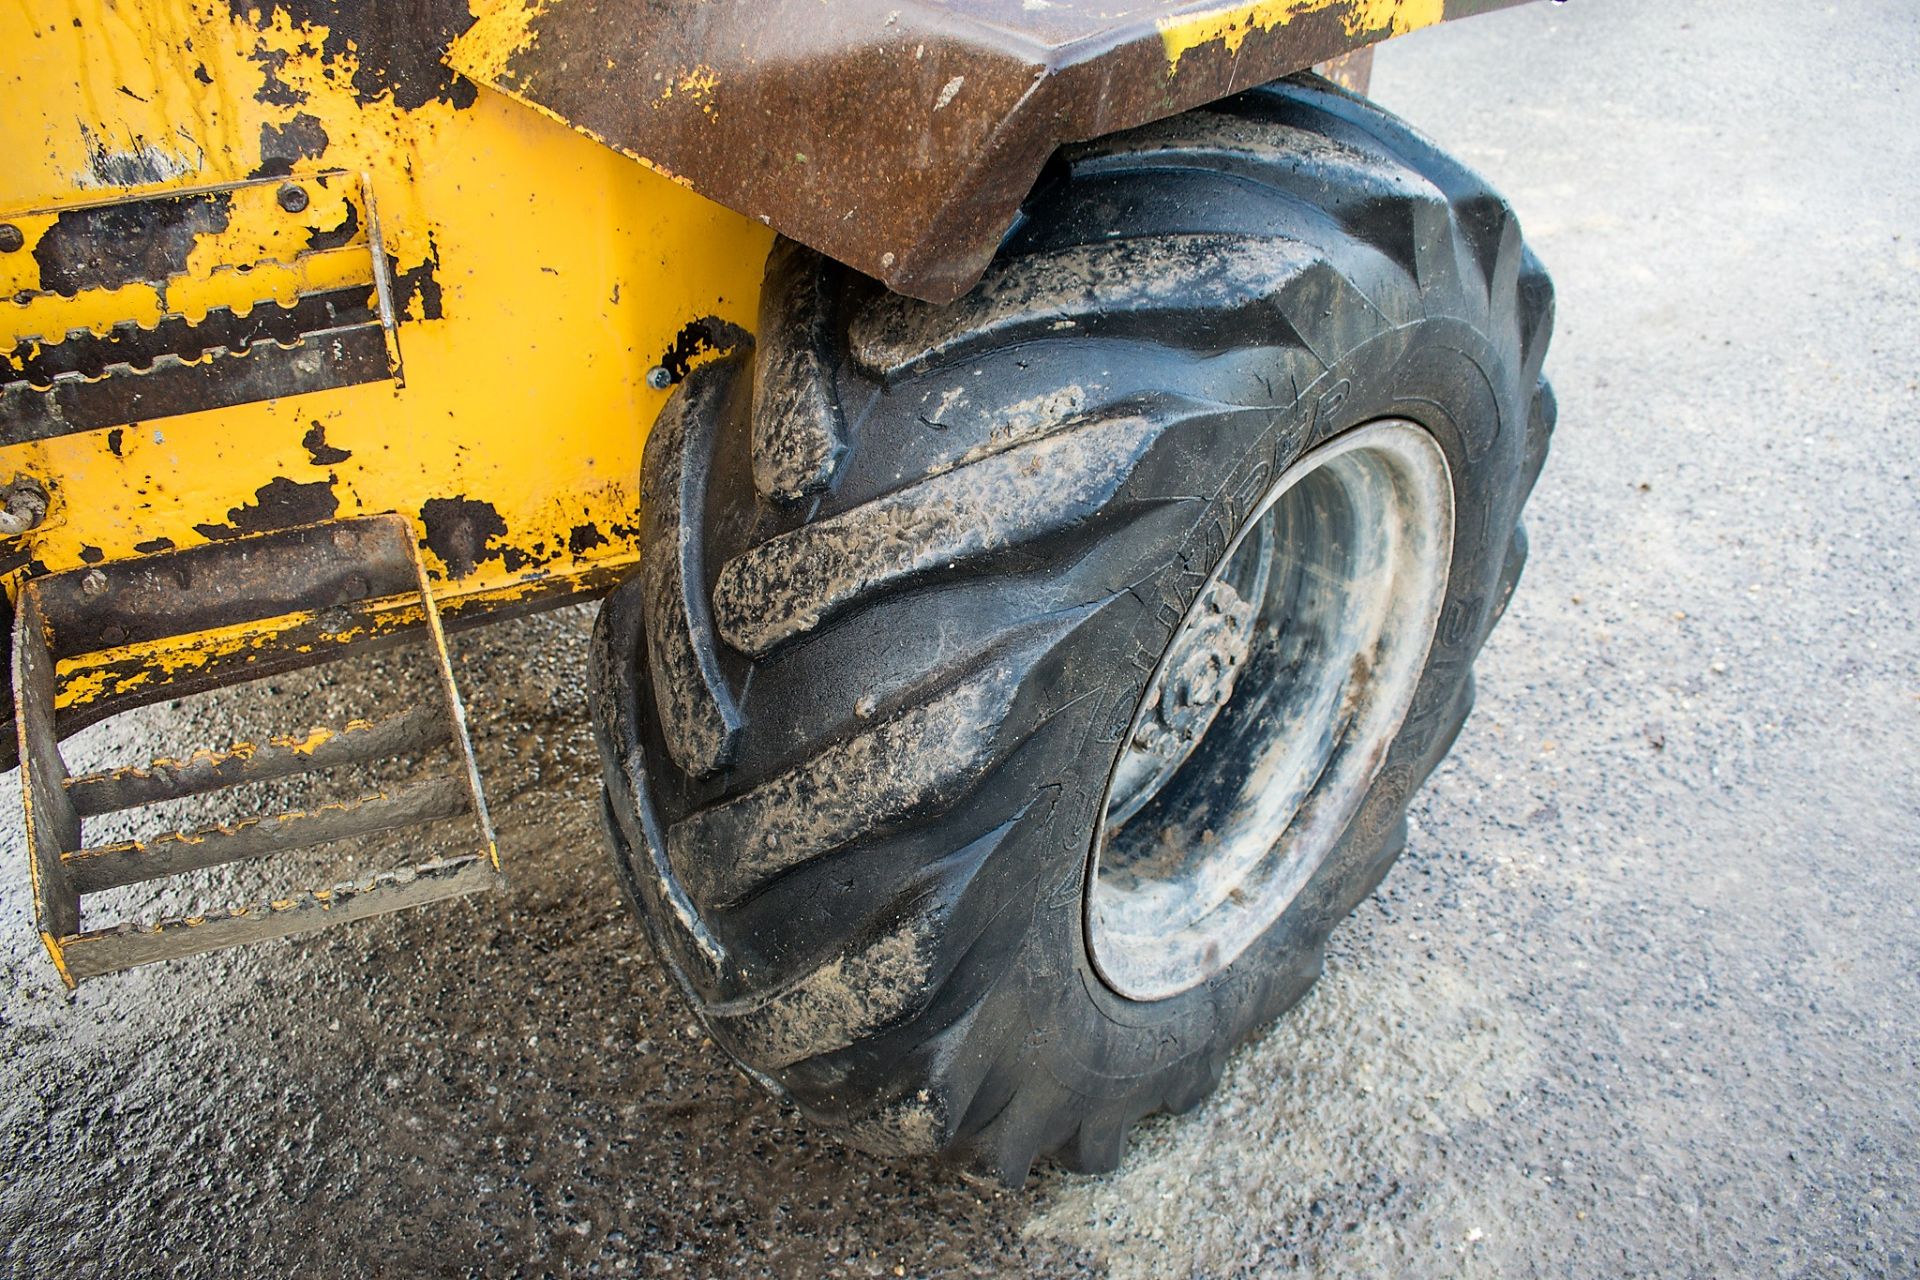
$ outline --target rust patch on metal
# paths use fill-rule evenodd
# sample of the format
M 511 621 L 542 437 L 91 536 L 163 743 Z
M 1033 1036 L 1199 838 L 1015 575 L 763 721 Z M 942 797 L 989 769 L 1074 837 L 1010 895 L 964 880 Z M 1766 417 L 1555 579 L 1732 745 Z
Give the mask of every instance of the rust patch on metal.
M 290 174 L 298 161 L 321 158 L 328 146 L 330 139 L 321 121 L 310 114 L 301 113 L 282 125 L 262 124 L 260 142 L 261 163 L 251 172 L 253 177 L 284 176 Z
M 494 545 L 494 539 L 504 537 L 508 531 L 506 523 L 492 504 L 462 496 L 451 498 L 434 498 L 424 503 L 420 511 L 420 520 L 425 530 L 424 545 L 438 557 L 455 579 L 469 577 L 484 561 L 503 558 L 506 548 Z
M 33 246 L 41 290 L 70 297 L 85 289 L 113 289 L 146 281 L 162 281 L 185 273 L 198 236 L 227 229 L 231 198 L 226 192 L 204 192 L 179 198 L 110 203 L 61 210 L 53 226 Z
M 1317 73 L 1350 92 L 1364 96 L 1369 90 L 1374 59 L 1375 46 L 1368 46 L 1320 64 L 1315 69 Z
M 326 441 L 324 425 L 315 419 L 302 439 L 302 445 L 307 450 L 310 460 L 317 466 L 337 465 L 348 460 L 353 454 L 349 451 L 332 446 Z
M 443 317 L 442 291 L 437 275 L 440 264 L 437 245 L 429 234 L 427 252 L 416 266 L 402 270 L 398 258 L 388 255 L 388 267 L 393 287 L 394 307 L 402 317 L 417 321 L 437 320 Z
M 570 531 L 567 543 L 568 552 L 577 557 L 585 554 L 594 548 L 607 545 L 609 540 L 595 524 L 588 522 L 574 526 Z
M 442 58 L 450 42 L 473 24 L 466 0 L 301 0 L 276 0 L 264 10 L 257 0 L 231 0 L 229 7 L 240 21 L 259 24 L 267 12 L 284 11 L 293 26 L 324 34 L 317 43 L 323 65 L 351 69 L 350 85 L 357 100 L 365 105 L 387 97 L 401 110 L 414 110 L 436 100 L 464 109 L 476 100 L 475 86 L 448 67 Z M 296 105 L 306 97 L 273 74 L 286 63 L 287 53 L 263 45 L 253 55 L 269 72 L 262 100 L 280 105 Z
M 705 316 L 685 324 L 656 363 L 667 371 L 671 384 L 683 381 L 691 370 L 693 361 L 703 354 L 714 353 L 724 355 L 751 348 L 754 342 L 753 336 L 740 326 L 714 316 Z
M 307 233 L 307 247 L 311 250 L 325 250 L 339 247 L 351 243 L 360 232 L 359 210 L 354 205 L 349 204 L 344 208 L 342 220 L 332 228 L 315 228 Z
M 255 93 L 256 100 L 265 105 L 287 107 L 305 104 L 310 98 L 306 91 L 288 83 L 282 76 L 292 57 L 288 50 L 272 47 L 263 39 L 256 44 L 250 58 L 261 67 L 263 76 L 262 85 Z
M 215 541 L 316 523 L 333 518 L 340 503 L 331 479 L 302 483 L 283 477 L 276 477 L 257 490 L 255 502 L 229 510 L 227 524 L 202 523 L 195 526 L 197 532 Z

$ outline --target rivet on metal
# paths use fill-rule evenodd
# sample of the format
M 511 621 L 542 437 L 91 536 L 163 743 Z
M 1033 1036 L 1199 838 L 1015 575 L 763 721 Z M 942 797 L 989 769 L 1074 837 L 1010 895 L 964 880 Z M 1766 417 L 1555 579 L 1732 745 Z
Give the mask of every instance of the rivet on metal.
M 13 253 L 24 247 L 24 236 L 18 227 L 10 223 L 0 223 L 0 253 Z
M 671 386 L 673 382 L 672 374 L 663 366 L 654 366 L 647 371 L 645 378 L 647 385 L 656 390 L 664 390 Z
M 289 183 L 281 187 L 276 196 L 281 208 L 290 213 L 300 213 L 308 207 L 309 197 L 305 189 L 297 184 Z
M 108 586 L 108 581 L 105 574 L 97 569 L 89 571 L 82 579 L 81 586 L 83 593 L 88 596 L 97 596 L 105 592 Z

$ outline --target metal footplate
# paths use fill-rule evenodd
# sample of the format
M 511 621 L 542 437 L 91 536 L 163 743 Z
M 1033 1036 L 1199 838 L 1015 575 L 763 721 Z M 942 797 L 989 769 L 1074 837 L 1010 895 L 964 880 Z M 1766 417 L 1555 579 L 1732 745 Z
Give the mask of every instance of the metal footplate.
M 21 585 L 13 641 L 13 687 L 37 924 L 49 953 L 67 984 L 143 964 L 296 934 L 501 885 L 498 854 L 441 623 L 410 524 L 399 516 L 380 516 L 263 535 L 44 576 Z M 437 669 L 438 699 L 396 714 L 82 776 L 70 776 L 57 742 L 75 688 L 127 667 L 129 653 L 177 646 L 174 660 L 209 640 L 209 594 L 220 595 L 219 636 L 267 675 L 316 661 L 311 654 L 425 636 Z M 82 896 L 308 847 L 470 815 L 476 829 L 476 852 L 233 907 L 157 921 L 82 928 Z M 198 829 L 90 845 L 83 834 L 88 819 L 228 788 L 430 751 L 450 746 L 457 769 L 446 776 L 377 787 L 350 799 Z

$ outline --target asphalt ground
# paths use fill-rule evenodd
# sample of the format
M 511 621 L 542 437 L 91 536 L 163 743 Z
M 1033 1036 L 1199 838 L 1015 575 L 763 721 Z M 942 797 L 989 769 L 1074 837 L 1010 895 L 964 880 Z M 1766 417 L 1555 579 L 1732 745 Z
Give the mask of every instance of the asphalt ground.
M 1191 1115 L 1141 1125 L 1120 1173 L 1091 1179 L 1043 1166 L 1022 1192 L 987 1193 L 928 1163 L 879 1161 L 838 1148 L 733 1070 L 688 1017 L 619 898 L 601 847 L 581 681 L 590 613 L 570 610 L 457 637 L 458 663 L 513 882 L 507 894 L 93 984 L 70 1000 L 53 980 L 32 932 L 14 777 L 0 782 L 0 1254 L 10 1275 L 1268 1276 L 1909 1276 L 1920 1274 L 1920 638 L 1916 638 L 1920 365 L 1920 14 L 1908 0 L 1815 5 L 1785 0 L 1579 0 L 1529 6 L 1412 36 L 1381 53 L 1375 95 L 1487 173 L 1511 198 L 1559 286 L 1558 440 L 1530 510 L 1533 562 L 1479 668 L 1481 700 L 1453 755 L 1418 801 L 1406 858 L 1337 938 L 1324 981 L 1275 1031 L 1237 1055 L 1217 1096 Z M 151 711 L 68 744 L 76 768 L 221 741 L 261 715 L 237 693 Z M 422 670 L 394 656 L 275 683 L 282 718 L 325 720 L 403 701 Z

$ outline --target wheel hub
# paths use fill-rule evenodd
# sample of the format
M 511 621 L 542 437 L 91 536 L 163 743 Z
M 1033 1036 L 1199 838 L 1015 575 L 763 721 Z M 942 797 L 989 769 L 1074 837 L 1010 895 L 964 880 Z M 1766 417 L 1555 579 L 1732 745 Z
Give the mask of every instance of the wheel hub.
M 1224 578 L 1215 581 L 1203 596 L 1191 622 L 1183 627 L 1168 655 L 1163 676 L 1150 688 L 1115 780 L 1106 820 L 1110 827 L 1128 820 L 1185 762 L 1232 695 L 1235 683 L 1251 651 L 1257 609 Z

